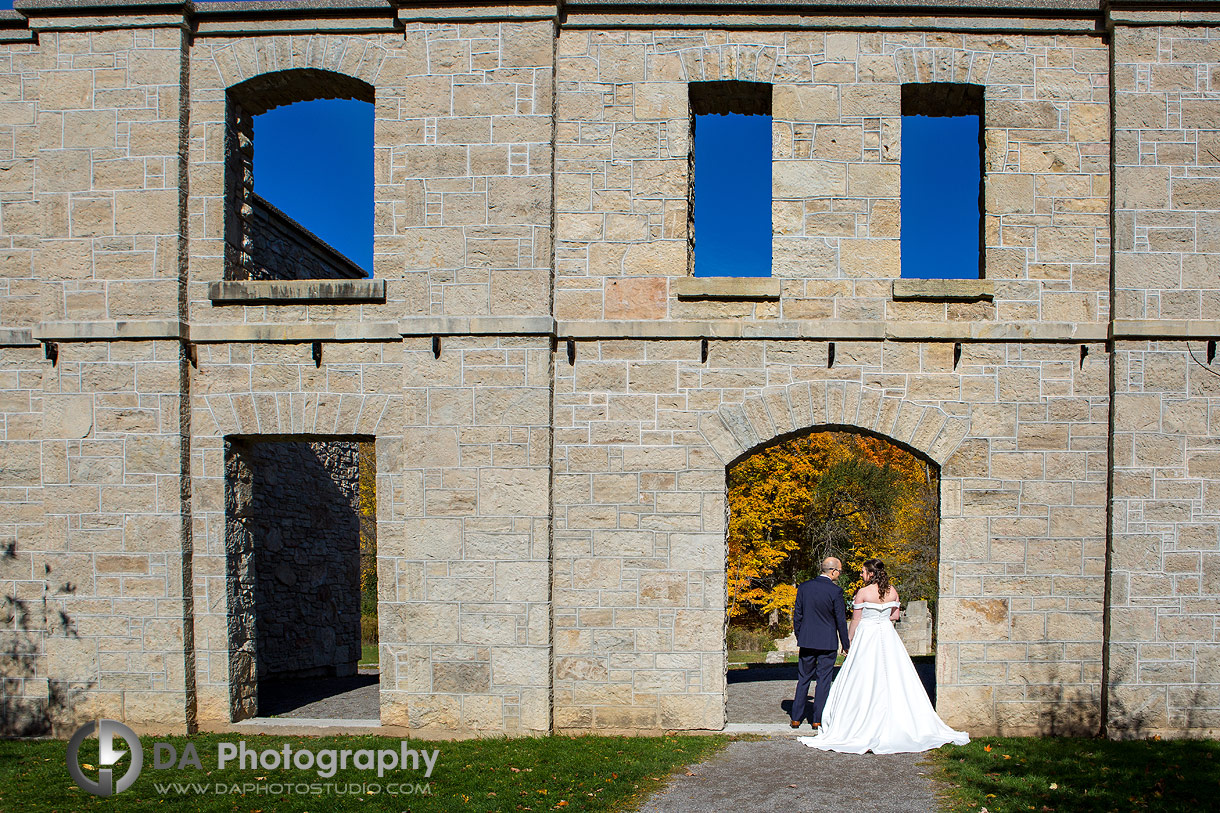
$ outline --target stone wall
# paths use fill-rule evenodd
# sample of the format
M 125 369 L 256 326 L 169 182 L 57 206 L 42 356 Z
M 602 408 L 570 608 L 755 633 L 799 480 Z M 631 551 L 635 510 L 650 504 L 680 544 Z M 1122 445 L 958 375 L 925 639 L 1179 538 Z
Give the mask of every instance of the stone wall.
M 364 270 L 288 216 L 259 196 L 254 195 L 252 202 L 252 238 L 253 246 L 251 279 L 264 280 L 323 279 L 346 278 L 359 279 L 365 276 Z
M 1220 468 L 1218 458 L 1220 379 L 1207 346 L 1220 332 L 1202 326 L 1220 314 L 1220 96 L 1215 70 L 1220 58 L 1220 27 L 1212 26 L 1145 26 L 1119 27 L 1115 37 L 1115 315 L 1130 324 L 1128 341 L 1116 342 L 1114 413 L 1113 568 L 1111 595 L 1110 705 L 1116 732 L 1131 735 L 1163 730 L 1215 731 L 1220 725 L 1220 628 L 1214 608 L 1220 604 Z
M 1109 165 L 1107 48 L 1100 37 L 900 32 L 618 31 L 563 30 L 559 39 L 556 180 L 556 318 L 573 320 L 738 317 L 789 319 L 1094 322 L 1108 315 Z M 689 119 L 688 82 L 730 80 L 772 83 L 773 146 L 772 275 L 782 283 L 779 301 L 693 301 L 679 296 L 672 281 L 688 276 L 687 238 Z M 986 201 L 984 275 L 994 282 L 994 302 L 897 301 L 891 297 L 891 281 L 900 276 L 899 211 L 901 86 L 929 82 L 973 83 L 984 87 Z
M 937 666 L 939 711 L 973 733 L 1214 734 L 1220 728 L 1217 417 L 1217 194 L 1215 65 L 1220 16 L 1200 5 L 1072 4 L 1028 18 L 1003 2 L 888 9 L 859 18 L 843 7 L 752 7 L 605 6 L 594 0 L 556 6 L 360 5 L 318 16 L 293 4 L 162 6 L 137 15 L 111 0 L 20 2 L 0 15 L 0 584 L 10 608 L 0 708 L 11 730 L 40 731 L 106 715 L 146 729 L 226 728 L 233 717 L 229 627 L 246 611 L 227 586 L 225 438 L 364 437 L 376 439 L 383 725 L 437 734 L 721 728 L 724 722 L 725 466 L 771 439 L 816 428 L 854 428 L 898 441 L 941 466 L 942 532 Z M 374 280 L 312 288 L 253 280 L 225 296 L 229 92 L 247 87 L 250 110 L 285 100 L 280 71 L 323 71 L 333 92 L 360 86 L 374 103 Z M 922 282 L 900 278 L 901 85 L 913 82 L 969 83 L 983 88 L 985 142 L 984 280 Z M 688 278 L 690 81 L 765 81 L 773 89 L 773 279 Z
M 226 455 L 226 508 L 228 519 L 226 545 L 229 550 L 230 601 L 243 609 L 231 613 L 231 650 L 234 660 L 234 682 L 252 684 L 268 680 L 354 674 L 361 653 L 359 591 L 359 454 L 357 441 L 233 441 Z M 245 691 L 237 690 L 235 707 L 248 712 Z

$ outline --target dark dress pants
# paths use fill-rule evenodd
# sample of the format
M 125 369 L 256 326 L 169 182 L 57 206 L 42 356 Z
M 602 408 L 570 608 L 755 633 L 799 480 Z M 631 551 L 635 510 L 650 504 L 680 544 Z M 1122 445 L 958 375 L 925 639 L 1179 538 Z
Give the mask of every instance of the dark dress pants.
M 837 656 L 837 650 L 812 649 L 803 647 L 799 649 L 798 672 L 798 681 L 790 717 L 795 721 L 804 721 L 806 713 L 806 699 L 810 682 L 816 680 L 814 697 L 812 722 L 820 724 L 822 714 L 830 689 L 834 666 Z

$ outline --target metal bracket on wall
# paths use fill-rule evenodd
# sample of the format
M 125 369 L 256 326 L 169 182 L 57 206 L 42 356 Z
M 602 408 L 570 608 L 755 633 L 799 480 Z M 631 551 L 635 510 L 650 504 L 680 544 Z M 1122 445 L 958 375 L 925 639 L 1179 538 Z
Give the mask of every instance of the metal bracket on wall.
M 320 367 L 322 362 L 323 354 L 323 343 L 320 341 L 314 341 L 312 344 L 312 356 L 316 367 Z
M 434 358 L 439 359 L 441 354 L 441 341 L 440 336 L 433 336 L 432 343 L 432 351 L 434 355 Z
M 44 343 L 44 350 L 45 358 L 51 362 L 53 366 L 57 365 L 59 354 L 59 347 L 57 342 L 48 341 Z
M 706 337 L 701 340 L 701 363 L 706 363 L 709 356 L 709 341 Z

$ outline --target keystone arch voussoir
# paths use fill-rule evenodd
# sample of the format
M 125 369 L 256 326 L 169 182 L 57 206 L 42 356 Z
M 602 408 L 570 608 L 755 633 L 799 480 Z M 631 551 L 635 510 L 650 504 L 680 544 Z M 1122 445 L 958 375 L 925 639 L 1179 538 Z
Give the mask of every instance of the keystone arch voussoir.
M 719 460 L 728 465 L 752 450 L 790 434 L 820 427 L 838 427 L 855 428 L 890 439 L 943 466 L 969 434 L 969 418 L 949 414 L 939 407 L 903 399 L 855 382 L 800 382 L 795 384 L 766 388 L 748 397 L 740 404 L 724 405 L 715 413 L 706 413 L 700 418 L 699 430 Z

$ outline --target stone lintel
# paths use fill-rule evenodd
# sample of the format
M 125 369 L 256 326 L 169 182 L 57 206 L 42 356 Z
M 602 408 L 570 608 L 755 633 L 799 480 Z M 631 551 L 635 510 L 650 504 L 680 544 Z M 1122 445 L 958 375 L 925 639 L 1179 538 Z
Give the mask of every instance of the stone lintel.
M 211 282 L 207 294 L 214 305 L 258 303 L 353 303 L 385 301 L 385 279 L 327 279 L 323 280 L 256 280 Z
M 121 28 L 186 28 L 186 20 L 182 15 L 168 14 L 148 14 L 141 15 L 73 16 L 33 17 L 29 20 L 30 31 L 35 32 L 67 31 L 74 30 L 101 30 Z
M 723 300 L 780 300 L 782 285 L 781 280 L 768 278 L 722 277 L 679 277 L 671 280 L 671 287 L 678 299 Z
M 99 30 L 119 28 L 148 28 L 185 27 L 191 6 L 189 2 L 174 2 L 166 0 L 71 0 L 15 0 L 14 10 L 27 19 L 29 28 L 33 32 L 64 30 Z
M 12 9 L 2 9 L 0 13 L 0 43 L 7 42 L 33 41 L 34 34 L 29 30 L 27 18 L 22 14 Z
M 994 281 L 979 279 L 895 279 L 892 284 L 892 295 L 895 300 L 949 301 L 990 301 L 994 299 Z
M 1113 334 L 1115 339 L 1130 339 L 1135 340 L 1156 339 L 1179 340 L 1190 339 L 1203 340 L 1220 339 L 1220 320 L 1195 319 L 1179 320 L 1150 319 L 1146 320 L 1132 320 L 1116 319 L 1113 325 Z
M 432 4 L 399 2 L 398 19 L 402 22 L 440 22 L 455 21 L 468 22 L 494 20 L 557 20 L 559 16 L 558 2 L 534 2 L 528 0 L 519 2 L 491 2 L 487 3 L 473 2 L 444 6 Z
M 150 319 L 145 320 L 51 321 L 41 323 L 32 330 L 32 338 L 38 341 L 122 341 L 126 340 L 187 339 L 189 335 L 189 325 L 178 320 L 166 320 Z
M 461 335 L 535 335 L 550 336 L 555 334 L 555 320 L 549 316 L 500 317 L 484 316 L 480 317 L 412 317 L 399 320 L 398 333 L 402 336 Z
M 271 343 L 297 343 L 317 341 L 329 342 L 402 341 L 396 322 L 353 322 L 289 324 L 259 323 L 193 325 L 190 334 L 192 341 L 199 344 L 264 342 Z
M 392 4 L 387 0 L 278 0 L 272 3 L 261 0 L 200 3 L 194 7 L 192 16 L 197 36 L 228 36 L 331 32 L 393 32 L 401 28 L 394 16 Z
M 76 16 L 117 14 L 121 15 L 177 12 L 181 17 L 190 9 L 190 2 L 167 0 L 14 0 L 14 10 L 27 17 L 36 14 L 52 14 Z
M 26 328 L 22 329 L 4 328 L 0 328 L 0 346 L 36 346 L 40 343 L 33 338 L 33 333 L 32 329 Z
M 867 4 L 872 9 L 897 9 L 907 11 L 918 9 L 927 13 L 943 12 L 958 14 L 1002 13 L 1023 14 L 1078 15 L 1098 12 L 1101 5 L 1100 0 L 872 0 Z M 756 0 L 746 5 L 737 0 L 566 0 L 565 8 L 575 9 L 596 8 L 630 9 L 651 12 L 697 8 L 713 8 L 726 12 L 738 11 L 744 8 L 769 8 L 790 9 L 797 6 L 803 11 L 832 11 L 846 8 L 856 10 L 861 6 L 860 0 L 814 0 L 810 2 L 798 3 L 793 0 Z
M 607 29 L 642 28 L 800 29 L 871 31 L 966 31 L 981 33 L 1016 31 L 1037 34 L 1069 34 L 1096 33 L 1098 24 L 1094 16 L 1084 18 L 971 16 L 916 16 L 879 13 L 868 16 L 855 16 L 812 12 L 797 14 L 768 14 L 756 12 L 751 14 L 667 13 L 652 14 L 592 13 L 583 9 L 573 9 L 562 23 L 564 29 Z
M 1220 24 L 1220 6 L 1212 5 L 1210 8 L 1201 3 L 1175 2 L 1168 0 L 1164 2 L 1113 3 L 1109 6 L 1107 17 L 1110 24 L 1139 26 L 1144 25 L 1213 25 Z
M 388 33 L 402 30 L 393 18 L 385 15 L 327 17 L 280 19 L 248 19 L 244 18 L 199 20 L 194 30 L 195 36 L 252 36 L 278 34 L 302 34 L 323 32 L 334 33 Z

